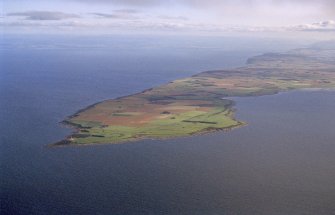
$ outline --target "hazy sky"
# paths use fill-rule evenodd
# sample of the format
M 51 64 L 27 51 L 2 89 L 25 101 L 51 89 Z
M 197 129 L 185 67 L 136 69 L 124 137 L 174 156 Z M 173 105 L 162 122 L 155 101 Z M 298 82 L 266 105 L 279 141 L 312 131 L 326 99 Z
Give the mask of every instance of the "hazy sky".
M 25 33 L 30 32 L 102 32 L 100 33 L 135 31 L 147 32 L 205 32 L 210 33 L 241 32 L 304 32 L 321 32 L 330 35 L 335 35 L 335 18 L 335 0 L 164 0 L 47 0 L 0 0 L 1 7 L 0 22 L 4 31 L 13 31 Z

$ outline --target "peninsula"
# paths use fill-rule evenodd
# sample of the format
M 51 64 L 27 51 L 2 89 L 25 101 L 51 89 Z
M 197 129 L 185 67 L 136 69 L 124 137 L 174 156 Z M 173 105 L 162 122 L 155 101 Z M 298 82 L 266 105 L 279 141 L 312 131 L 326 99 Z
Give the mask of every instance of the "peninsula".
M 253 96 L 266 95 L 294 89 L 313 88 L 335 88 L 335 47 L 322 45 L 309 48 L 297 49 L 284 53 L 269 53 L 250 58 L 246 66 L 234 69 L 211 71 L 203 72 L 190 77 L 178 80 L 132 95 L 104 101 L 90 106 L 67 118 L 62 122 L 75 128 L 74 132 L 64 140 L 55 145 L 80 144 L 121 143 L 143 139 L 160 139 L 185 136 L 204 133 L 220 130 L 228 130 L 246 124 L 234 118 L 234 102 L 227 97 Z

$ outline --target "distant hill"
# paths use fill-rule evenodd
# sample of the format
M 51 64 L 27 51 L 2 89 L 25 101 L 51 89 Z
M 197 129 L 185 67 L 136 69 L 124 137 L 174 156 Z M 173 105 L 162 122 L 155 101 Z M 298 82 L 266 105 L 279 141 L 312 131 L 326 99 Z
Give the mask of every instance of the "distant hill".
M 279 53 L 267 53 L 257 56 L 252 57 L 247 60 L 247 63 L 249 66 L 254 65 L 258 65 L 266 63 L 269 67 L 271 64 L 276 67 L 283 64 L 290 64 L 297 65 L 303 63 L 306 65 L 311 64 L 315 65 L 315 63 L 320 62 L 334 65 L 335 61 L 335 41 L 325 41 L 316 43 L 305 48 L 294 49 L 287 52 Z

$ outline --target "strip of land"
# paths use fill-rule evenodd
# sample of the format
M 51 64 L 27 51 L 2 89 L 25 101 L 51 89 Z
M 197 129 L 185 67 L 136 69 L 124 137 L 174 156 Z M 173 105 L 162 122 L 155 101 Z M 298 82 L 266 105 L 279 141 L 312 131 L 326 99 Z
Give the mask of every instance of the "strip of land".
M 234 69 L 203 72 L 188 78 L 173 81 L 167 84 L 144 91 L 140 93 L 115 99 L 108 100 L 89 106 L 66 119 L 62 122 L 75 128 L 74 133 L 55 145 L 80 144 L 121 143 L 143 139 L 159 139 L 186 136 L 205 133 L 220 130 L 227 130 L 241 126 L 246 123 L 234 119 L 234 102 L 226 97 L 254 96 L 274 94 L 283 91 L 307 88 L 335 88 L 335 46 L 325 46 L 292 50 L 286 53 L 269 53 L 254 57 L 249 59 L 246 66 Z

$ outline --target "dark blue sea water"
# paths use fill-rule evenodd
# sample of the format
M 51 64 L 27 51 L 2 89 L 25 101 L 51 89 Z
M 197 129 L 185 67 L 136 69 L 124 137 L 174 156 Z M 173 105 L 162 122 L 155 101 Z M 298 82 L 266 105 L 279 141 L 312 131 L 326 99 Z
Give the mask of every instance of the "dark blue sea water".
M 0 102 L 1 214 L 159 214 L 300 215 L 306 214 L 329 215 L 335 214 L 335 117 L 335 91 L 298 91 L 271 96 L 248 98 L 237 98 L 237 117 L 250 125 L 227 133 L 221 132 L 207 135 L 160 141 L 141 141 L 125 144 L 76 147 L 47 147 L 51 143 L 59 140 L 72 132 L 58 123 L 81 108 L 101 100 L 130 94 L 205 70 L 228 68 L 243 65 L 248 57 L 268 51 L 281 51 L 303 45 L 285 41 L 262 39 L 195 37 L 103 36 L 99 37 L 31 36 L 6 35 L 1 39 Z

